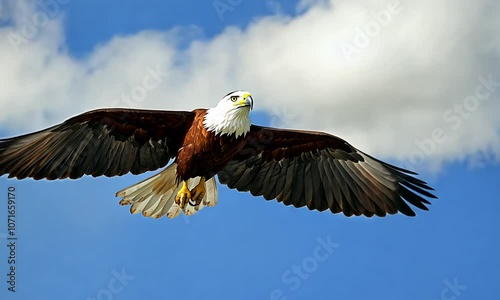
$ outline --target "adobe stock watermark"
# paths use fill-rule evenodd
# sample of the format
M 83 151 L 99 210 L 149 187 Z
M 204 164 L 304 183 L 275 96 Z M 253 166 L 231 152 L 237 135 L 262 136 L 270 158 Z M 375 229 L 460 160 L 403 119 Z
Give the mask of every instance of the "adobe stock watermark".
M 214 9 L 217 14 L 220 21 L 224 21 L 224 15 L 229 12 L 233 12 L 235 9 L 237 7 L 243 3 L 243 0 L 214 0 L 212 3 Z
M 409 155 L 408 161 L 413 167 L 417 166 L 423 162 L 425 158 L 435 152 L 438 146 L 448 141 L 448 137 L 446 133 L 450 130 L 458 130 L 464 123 L 468 119 L 477 111 L 482 104 L 489 100 L 500 86 L 500 81 L 495 81 L 492 74 L 490 73 L 487 78 L 480 76 L 478 78 L 478 83 L 474 90 L 474 93 L 468 96 L 458 103 L 454 103 L 453 106 L 443 112 L 442 117 L 448 129 L 441 127 L 437 127 L 431 132 L 429 137 L 422 140 L 415 140 L 416 149 Z
M 105 288 L 101 289 L 97 294 L 95 298 L 88 297 L 87 300 L 110 300 L 114 299 L 114 295 L 121 293 L 124 289 L 124 288 L 128 286 L 130 282 L 136 278 L 135 276 L 127 274 L 125 268 L 121 268 L 123 269 L 119 272 L 115 270 L 110 271 L 112 276 Z
M 283 273 L 281 277 L 282 283 L 286 285 L 291 292 L 298 290 L 303 282 L 309 279 L 318 268 L 320 263 L 324 262 L 329 259 L 336 249 L 340 248 L 340 244 L 334 243 L 331 240 L 331 236 L 327 236 L 326 239 L 319 237 L 316 240 L 318 245 L 314 249 L 311 255 L 304 258 L 299 264 L 293 265 Z M 281 289 L 273 289 L 270 294 L 270 300 L 286 300 L 285 291 Z
M 27 44 L 39 34 L 40 30 L 47 26 L 50 20 L 56 17 L 61 12 L 61 6 L 68 4 L 71 0 L 37 0 L 37 9 L 31 16 L 23 16 L 21 19 L 21 23 L 17 31 L 9 33 L 7 37 L 11 45 L 16 51 L 20 49 L 20 47 Z
M 140 103 L 146 100 L 148 94 L 159 86 L 167 75 L 161 71 L 160 67 L 157 65 L 155 69 L 150 67 L 146 69 L 146 75 L 144 75 L 140 83 L 132 88 L 128 94 L 123 94 L 112 102 L 110 106 L 118 106 L 126 108 L 132 108 L 140 106 Z M 86 161 L 85 159 L 86 151 L 81 151 L 76 153 L 77 157 L 68 160 L 60 161 L 55 170 L 57 176 L 61 176 L 68 172 L 69 169 L 75 169 L 82 163 Z M 87 149 L 97 148 L 101 140 L 97 139 L 93 139 L 91 135 L 86 135 L 84 138 L 83 144 L 88 144 Z M 66 148 L 59 158 L 70 156 L 74 153 L 71 148 Z M 124 112 L 117 121 L 125 121 L 129 114 L 128 112 Z M 100 121 L 100 126 L 106 127 L 110 130 L 109 124 L 106 123 L 106 119 Z
M 383 28 L 387 27 L 393 20 L 394 16 L 400 13 L 402 9 L 400 1 L 396 0 L 389 3 L 387 7 L 384 9 L 375 13 L 371 13 L 372 20 L 368 22 L 362 27 L 357 27 L 355 30 L 355 35 L 351 43 L 341 41 L 340 46 L 341 50 L 346 60 L 350 63 L 353 59 L 353 57 L 361 53 L 363 49 L 369 46 L 372 40 L 380 34 Z
M 280 108 L 273 108 L 272 111 L 271 118 L 271 122 L 272 126 L 279 126 L 277 127 L 287 126 L 293 122 L 293 121 L 297 121 L 301 116 L 300 112 L 298 109 L 294 108 L 290 109 L 291 108 L 287 106 L 283 106 Z M 304 110 L 301 111 L 304 112 Z
M 136 107 L 147 99 L 149 93 L 157 88 L 163 81 L 167 77 L 166 73 L 162 71 L 158 64 L 155 68 L 150 67 L 146 68 L 146 73 L 139 84 L 133 87 L 128 94 L 123 94 L 112 102 L 112 106 L 116 106 L 118 105 L 122 106 L 124 105 L 131 108 Z
M 312 118 L 317 118 L 313 114 L 311 110 L 304 109 L 301 107 L 286 105 L 278 105 L 271 108 L 270 120 L 271 126 L 280 127 L 289 127 L 298 122 L 302 120 Z
M 468 287 L 467 285 L 462 285 L 458 283 L 458 279 L 455 277 L 451 283 L 447 278 L 443 282 L 445 286 L 441 291 L 440 296 L 440 298 L 436 298 L 433 300 L 454 300 L 462 294 Z

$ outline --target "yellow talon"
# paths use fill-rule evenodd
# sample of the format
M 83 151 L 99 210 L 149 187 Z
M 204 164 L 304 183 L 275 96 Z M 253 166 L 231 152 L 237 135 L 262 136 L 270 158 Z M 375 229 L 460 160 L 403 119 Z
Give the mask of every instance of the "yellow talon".
M 191 200 L 191 193 L 188 188 L 187 183 L 186 181 L 183 181 L 183 184 L 177 195 L 175 199 L 175 203 L 179 205 L 181 209 L 183 209 L 190 198 Z
M 203 199 L 206 193 L 205 182 L 206 181 L 205 177 L 201 177 L 199 182 L 197 186 L 192 190 L 191 191 L 191 198 L 196 204 L 194 205 L 199 205 Z

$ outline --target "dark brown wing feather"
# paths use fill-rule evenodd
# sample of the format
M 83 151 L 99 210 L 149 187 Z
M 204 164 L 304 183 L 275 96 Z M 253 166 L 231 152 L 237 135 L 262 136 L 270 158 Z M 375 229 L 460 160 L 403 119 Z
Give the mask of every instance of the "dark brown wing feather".
M 100 109 L 87 112 L 69 119 L 62 123 L 41 131 L 7 139 L 0 139 L 0 176 L 9 173 L 9 177 L 43 179 L 78 178 L 86 174 L 96 176 L 109 176 L 122 175 L 130 172 L 137 174 L 157 169 L 166 165 L 171 158 L 175 157 L 187 130 L 191 125 L 195 113 L 189 112 L 119 109 Z
M 306 206 L 311 210 L 315 209 L 320 211 L 329 210 L 334 213 L 342 212 L 346 215 L 384 216 L 398 212 L 411 216 L 415 215 L 414 211 L 408 206 L 407 202 L 423 210 L 427 210 L 426 204 L 431 203 L 423 197 L 436 198 L 430 191 L 434 190 L 424 182 L 412 176 L 418 174 L 380 161 L 362 152 L 336 136 L 318 132 L 283 130 L 252 125 L 245 147 L 218 174 L 220 182 L 240 191 L 248 191 L 255 196 L 262 196 L 268 200 L 275 199 L 287 205 L 298 207 Z

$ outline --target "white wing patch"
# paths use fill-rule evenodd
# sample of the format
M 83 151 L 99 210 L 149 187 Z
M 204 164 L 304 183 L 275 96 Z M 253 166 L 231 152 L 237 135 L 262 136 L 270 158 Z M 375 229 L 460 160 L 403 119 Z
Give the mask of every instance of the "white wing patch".
M 213 206 L 217 204 L 217 189 L 216 182 L 214 177 L 205 182 L 206 194 L 199 205 L 192 205 L 188 203 L 183 210 L 175 203 L 175 198 L 182 185 L 176 183 L 176 174 L 177 164 L 173 163 L 161 172 L 136 184 L 126 188 L 116 193 L 116 197 L 123 197 L 119 205 L 131 205 L 130 210 L 132 214 L 142 213 L 145 217 L 159 218 L 165 215 L 169 218 L 175 218 L 184 210 L 185 215 L 189 216 L 194 214 L 205 206 Z M 199 183 L 200 177 L 188 179 L 187 183 L 190 191 Z

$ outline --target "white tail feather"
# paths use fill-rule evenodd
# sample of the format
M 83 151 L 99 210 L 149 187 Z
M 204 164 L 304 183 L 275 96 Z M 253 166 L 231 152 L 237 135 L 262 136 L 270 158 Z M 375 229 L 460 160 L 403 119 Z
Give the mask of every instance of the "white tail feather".
M 131 205 L 130 211 L 133 215 L 142 212 L 143 215 L 147 217 L 159 218 L 165 215 L 169 218 L 175 218 L 183 211 L 175 202 L 175 198 L 182 185 L 176 183 L 176 174 L 177 164 L 173 163 L 165 169 L 159 173 L 138 183 L 117 192 L 115 196 L 124 198 L 120 201 L 120 205 Z M 217 186 L 213 177 L 205 182 L 206 194 L 199 205 L 186 204 L 184 210 L 185 215 L 189 216 L 194 214 L 205 206 L 213 206 L 217 204 Z M 191 190 L 199 183 L 200 177 L 196 177 L 187 181 L 188 188 Z

